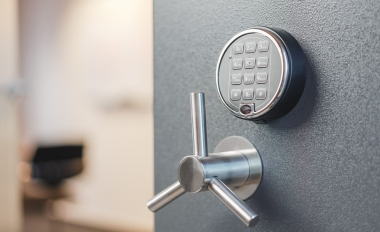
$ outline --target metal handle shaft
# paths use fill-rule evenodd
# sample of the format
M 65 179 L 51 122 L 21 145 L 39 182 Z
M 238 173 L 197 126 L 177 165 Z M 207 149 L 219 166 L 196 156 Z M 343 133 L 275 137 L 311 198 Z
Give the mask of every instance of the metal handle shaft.
M 208 157 L 207 144 L 207 135 L 206 124 L 205 101 L 204 92 L 196 92 L 194 93 L 190 93 L 191 111 L 192 128 L 193 142 L 193 152 L 195 156 L 201 156 Z
M 162 208 L 166 205 L 180 196 L 185 193 L 185 191 L 181 186 L 178 180 L 176 182 L 164 190 L 159 193 L 150 200 L 148 201 L 147 206 L 152 212 L 155 212 Z
M 244 223 L 249 227 L 253 226 L 258 222 L 259 216 L 249 207 L 237 196 L 221 181 L 216 177 L 214 177 L 210 182 L 208 185 L 208 189 L 216 195 L 234 214 Z

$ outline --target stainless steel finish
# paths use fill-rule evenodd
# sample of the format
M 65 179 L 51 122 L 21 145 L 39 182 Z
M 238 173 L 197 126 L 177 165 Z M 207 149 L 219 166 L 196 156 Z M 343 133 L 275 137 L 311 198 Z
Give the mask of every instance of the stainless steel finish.
M 240 151 L 229 151 L 231 152 L 215 153 L 209 154 L 209 157 L 191 156 L 184 157 L 181 161 L 178 167 L 178 178 L 181 185 L 186 191 L 196 193 L 194 192 L 207 191 L 207 186 L 211 179 L 216 176 L 229 186 L 243 186 L 250 176 L 250 167 L 246 156 Z
M 262 27 L 254 27 L 256 28 L 249 29 L 239 33 L 232 38 L 228 42 L 223 49 L 219 57 L 216 70 L 216 83 L 219 96 L 222 102 L 227 109 L 234 115 L 240 118 L 251 119 L 257 118 L 267 113 L 271 109 L 272 109 L 284 93 L 285 88 L 289 80 L 289 72 L 290 62 L 288 53 L 283 41 L 279 35 L 274 31 L 268 28 Z M 229 106 L 225 101 L 222 96 L 218 80 L 220 66 L 223 56 L 229 47 L 234 41 L 240 37 L 250 33 L 258 33 L 263 35 L 267 37 L 274 43 L 276 47 L 280 52 L 281 56 L 282 70 L 281 83 L 276 91 L 275 95 L 262 110 L 256 111 L 249 115 L 241 114 L 240 110 L 236 111 Z
M 208 156 L 210 157 L 200 159 L 204 167 L 205 171 L 205 183 L 209 183 L 211 179 L 216 176 L 225 183 L 230 186 L 243 186 L 248 179 L 250 171 L 248 162 L 246 157 L 241 152 L 237 150 L 237 151 L 226 152 L 220 153 L 213 153 Z
M 193 93 L 190 93 L 191 113 L 192 126 L 193 146 L 193 156 L 201 156 L 206 157 L 208 156 L 207 141 L 206 119 L 205 106 L 205 100 L 203 92 L 197 92 Z
M 178 179 L 181 185 L 185 190 L 186 191 L 194 193 L 197 192 L 201 191 L 205 184 L 205 172 L 204 167 L 198 157 L 194 156 L 188 156 L 183 158 L 178 166 Z
M 229 137 L 221 141 L 217 146 L 214 153 L 208 155 L 207 150 L 206 129 L 204 103 L 204 93 L 191 93 L 191 104 L 193 124 L 193 132 L 194 152 L 195 156 L 187 156 L 182 159 L 178 167 L 178 181 L 158 194 L 146 204 L 153 213 L 157 211 L 186 192 L 196 192 L 210 190 L 248 226 L 252 226 L 257 222 L 258 217 L 240 198 L 245 199 L 249 198 L 256 190 L 260 182 L 262 171 L 261 160 L 257 151 L 253 145 L 246 139 L 237 136 Z
M 237 196 L 220 180 L 216 177 L 209 182 L 208 189 L 213 193 L 232 211 L 243 223 L 249 227 L 253 226 L 258 222 L 259 216 L 249 207 Z
M 218 153 L 222 154 L 228 151 L 238 151 L 245 155 L 247 159 L 249 164 L 249 168 L 250 172 L 249 177 L 245 184 L 240 186 L 232 186 L 228 185 L 236 195 L 237 195 L 243 200 L 245 200 L 252 196 L 259 186 L 261 180 L 262 174 L 262 162 L 259 154 L 255 147 L 251 143 L 251 142 L 244 138 L 239 136 L 232 136 L 226 138 L 219 143 L 214 150 L 214 153 Z
M 163 207 L 169 203 L 185 193 L 185 190 L 183 189 L 178 181 L 176 181 L 176 182 L 164 190 L 157 194 L 157 195 L 147 202 L 147 206 L 152 212 L 156 212 Z

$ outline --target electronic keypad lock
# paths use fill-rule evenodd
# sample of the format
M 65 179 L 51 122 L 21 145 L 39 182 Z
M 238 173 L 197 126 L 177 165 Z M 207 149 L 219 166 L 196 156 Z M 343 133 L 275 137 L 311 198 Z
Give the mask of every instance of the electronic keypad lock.
M 222 102 L 231 113 L 237 117 L 258 122 L 263 122 L 281 117 L 288 113 L 296 104 L 300 98 L 304 89 L 306 74 L 306 62 L 304 54 L 298 42 L 288 33 L 279 29 L 273 29 L 262 27 L 256 27 L 244 31 L 234 36 L 225 46 L 218 60 L 216 72 L 216 82 L 218 91 Z

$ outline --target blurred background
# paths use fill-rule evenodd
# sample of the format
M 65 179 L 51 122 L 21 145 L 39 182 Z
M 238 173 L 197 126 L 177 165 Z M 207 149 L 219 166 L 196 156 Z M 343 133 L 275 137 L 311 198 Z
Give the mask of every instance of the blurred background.
M 0 179 L 0 232 L 87 231 L 153 231 L 153 215 L 146 207 L 146 203 L 153 194 L 153 24 L 152 19 L 153 9 L 152 0 L 0 0 Z

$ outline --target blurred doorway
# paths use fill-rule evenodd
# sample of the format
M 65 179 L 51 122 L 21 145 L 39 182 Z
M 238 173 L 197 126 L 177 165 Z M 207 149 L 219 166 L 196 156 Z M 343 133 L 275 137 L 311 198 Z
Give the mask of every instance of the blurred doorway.
M 25 100 L 25 111 L 23 115 L 25 123 L 24 139 L 30 142 L 34 147 L 51 146 L 66 144 L 84 144 L 83 157 L 83 171 L 77 176 L 67 179 L 61 185 L 70 192 L 65 197 L 53 200 L 49 204 L 54 220 L 72 225 L 90 227 L 106 231 L 153 231 L 153 214 L 146 208 L 145 204 L 153 194 L 153 28 L 153 2 L 149 0 L 43 0 L 25 1 L 19 0 L 20 32 L 21 75 L 27 82 L 28 94 Z M 29 205 L 38 211 L 40 206 L 36 203 Z
M 16 176 L 16 166 L 19 159 L 19 113 L 17 97 L 18 63 L 18 9 L 16 0 L 2 0 L 0 3 L 0 91 L 0 232 L 16 232 L 20 231 L 22 227 L 21 219 L 21 196 L 19 187 L 19 183 Z

